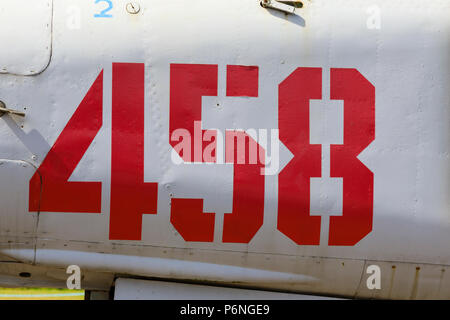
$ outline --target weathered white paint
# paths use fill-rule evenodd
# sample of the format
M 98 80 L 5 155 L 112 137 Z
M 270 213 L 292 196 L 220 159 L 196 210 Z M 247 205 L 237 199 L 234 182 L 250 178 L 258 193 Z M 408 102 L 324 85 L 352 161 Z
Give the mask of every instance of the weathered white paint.
M 260 284 L 260 287 L 291 291 L 350 296 L 393 298 L 450 298 L 450 105 L 449 74 L 450 5 L 449 1 L 333 0 L 311 0 L 293 16 L 262 8 L 256 0 L 230 0 L 226 1 L 192 0 L 187 7 L 184 0 L 142 0 L 140 14 L 130 15 L 125 9 L 126 0 L 114 0 L 113 18 L 96 19 L 92 16 L 98 11 L 92 1 L 59 0 L 53 3 L 53 46 L 51 62 L 45 71 L 32 77 L 4 74 L 0 75 L 0 98 L 7 106 L 26 107 L 25 120 L 7 116 L 0 118 L 0 158 L 9 159 L 7 170 L 0 169 L 0 239 L 1 251 L 13 257 L 44 266 L 78 264 L 69 258 L 85 251 L 87 269 L 120 272 L 101 263 L 104 252 L 119 261 L 124 273 L 135 274 L 127 259 L 165 259 L 165 265 L 180 271 L 185 262 L 202 263 L 289 274 L 320 279 L 311 286 L 301 282 Z M 224 212 L 230 212 L 232 205 L 232 166 L 186 165 L 176 166 L 170 161 L 169 129 L 169 63 L 190 63 L 219 64 L 219 96 L 203 98 L 203 120 L 205 128 L 278 128 L 278 86 L 296 67 L 357 68 L 376 88 L 376 140 L 358 157 L 374 174 L 375 183 L 373 232 L 354 247 L 299 246 L 276 230 L 277 212 L 277 176 L 267 176 L 264 225 L 249 245 L 224 244 L 219 241 Z M 108 241 L 111 137 L 111 62 L 142 62 L 146 64 L 145 181 L 159 182 L 158 215 L 143 215 L 143 241 Z M 35 169 L 23 168 L 18 160 L 39 165 L 55 141 L 101 69 L 104 69 L 104 125 L 72 177 L 71 181 L 101 181 L 103 185 L 102 214 L 42 213 L 28 213 L 28 182 Z M 216 242 L 212 243 L 186 243 L 170 224 L 169 193 L 205 198 L 204 209 L 217 212 Z M 225 98 L 225 69 L 227 64 L 258 65 L 260 72 L 259 97 L 255 99 Z M 366 289 L 366 270 L 371 263 L 381 267 L 382 282 L 380 291 Z M 20 43 L 8 54 L 24 60 L 13 73 L 26 74 L 30 68 L 24 43 Z M 367 8 L 374 5 L 380 8 L 381 20 L 380 29 L 367 28 Z M 81 11 L 80 28 L 69 28 L 67 22 L 71 6 L 77 6 Z M 228 282 L 230 274 L 212 269 L 208 281 Z M 162 272 L 143 265 L 138 275 L 153 276 Z M 46 249 L 61 250 L 61 259 L 50 258 Z M 35 18 L 48 21 L 49 10 L 37 11 Z M 241 286 L 256 285 L 250 276 L 239 279 Z M 289 154 L 282 154 L 282 164 L 289 160 Z M 327 234 L 328 225 L 324 222 L 321 233 Z M 49 57 L 44 52 L 39 47 L 39 57 Z M 212 108 L 219 101 L 223 109 Z M 15 28 L 28 30 L 29 24 Z M 170 277 L 181 277 L 177 270 Z M 321 194 L 312 194 L 314 200 Z M 5 0 L 9 4 L 18 0 Z

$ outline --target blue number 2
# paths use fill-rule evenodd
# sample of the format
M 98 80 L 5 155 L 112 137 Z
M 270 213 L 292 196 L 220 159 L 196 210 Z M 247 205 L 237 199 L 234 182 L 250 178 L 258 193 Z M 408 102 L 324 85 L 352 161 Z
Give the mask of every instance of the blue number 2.
M 105 2 L 110 6 L 108 7 L 99 13 L 94 15 L 95 18 L 110 18 L 113 16 L 110 14 L 105 14 L 113 8 L 113 4 L 111 0 L 95 0 L 95 4 L 96 4 L 100 2 Z

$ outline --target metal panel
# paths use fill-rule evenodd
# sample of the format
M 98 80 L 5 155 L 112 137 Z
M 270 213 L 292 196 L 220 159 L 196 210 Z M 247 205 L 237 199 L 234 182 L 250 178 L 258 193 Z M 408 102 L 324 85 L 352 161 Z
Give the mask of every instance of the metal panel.
M 261 283 L 253 278 L 253 272 L 245 273 L 240 284 L 273 289 L 368 297 L 450 297 L 447 290 L 436 291 L 436 285 L 446 286 L 450 257 L 448 245 L 450 241 L 450 182 L 449 35 L 449 1 L 321 0 L 311 1 L 294 16 L 263 8 L 254 0 L 211 1 L 157 0 L 140 2 L 140 13 L 132 14 L 126 10 L 126 0 L 115 1 L 110 18 L 95 18 L 104 7 L 89 1 L 61 0 L 54 3 L 55 30 L 52 62 L 47 71 L 38 77 L 22 77 L 7 75 L 0 77 L 1 98 L 8 106 L 27 107 L 22 129 L 0 119 L 0 147 L 2 158 L 27 160 L 39 167 L 102 69 L 104 74 L 103 126 L 69 180 L 102 182 L 102 214 L 67 212 L 41 212 L 36 237 L 36 249 L 18 250 L 27 230 L 18 228 L 4 240 L 11 241 L 9 255 L 25 261 L 36 259 L 36 263 L 66 265 L 73 258 L 85 269 L 102 270 L 110 266 L 112 272 L 127 272 L 134 275 L 167 277 L 166 270 L 175 270 L 169 277 L 201 281 L 204 274 L 194 273 L 198 264 L 213 264 L 247 270 L 294 275 L 298 280 Z M 223 216 L 232 209 L 233 169 L 230 165 L 185 164 L 177 165 L 171 161 L 169 139 L 170 67 L 172 63 L 218 65 L 218 97 L 203 97 L 203 128 L 278 128 L 278 85 L 298 67 L 323 68 L 323 97 L 329 98 L 329 68 L 355 68 L 374 85 L 376 92 L 376 139 L 357 158 L 374 173 L 373 227 L 370 234 L 354 246 L 328 246 L 329 217 L 322 213 L 322 240 L 320 245 L 299 245 L 277 230 L 278 176 L 266 176 L 264 224 L 249 244 L 222 243 Z M 158 182 L 158 209 L 155 215 L 142 215 L 142 240 L 109 240 L 111 180 L 112 66 L 115 62 L 145 63 L 145 161 L 144 182 Z M 204 212 L 216 212 L 215 242 L 186 242 L 171 223 L 171 200 L 172 196 L 204 198 Z M 259 66 L 259 97 L 226 97 L 226 71 L 227 65 Z M 9 183 L 24 195 L 20 204 L 24 210 L 17 214 L 11 201 L 11 212 L 1 214 L 6 223 L 16 225 L 14 218 L 28 220 L 34 216 L 26 210 L 30 174 L 7 176 Z M 390 288 L 391 264 L 405 263 L 393 277 L 392 291 L 377 294 L 364 289 L 367 260 L 382 267 L 382 288 Z M 339 114 L 327 117 L 340 123 L 334 126 L 327 125 L 321 112 L 313 113 L 313 138 L 323 143 L 327 129 L 343 130 Z M 220 269 L 210 269 L 209 281 L 231 282 L 232 272 L 225 274 Z M 75 7 L 81 12 L 79 28 L 67 28 L 67 14 Z M 366 24 L 375 5 L 381 12 L 381 27 Z M 281 144 L 280 171 L 293 155 Z M 339 194 L 323 205 L 332 211 L 343 196 Z M 164 261 L 156 271 L 150 263 L 129 263 L 141 260 Z M 321 187 L 313 188 L 312 200 L 320 200 Z M 320 279 L 311 285 L 302 282 L 303 276 Z M 323 107 L 313 102 L 312 108 Z
M 6 73 L 29 76 L 38 74 L 45 70 L 50 61 L 52 48 L 51 44 L 52 30 L 52 0 L 2 0 L 0 7 L 0 21 L 1 25 L 0 38 L 0 73 Z
M 222 287 L 159 281 L 142 280 L 118 278 L 115 282 L 114 300 L 119 300 L 184 300 L 276 300 L 316 300 L 333 299 L 318 296 L 291 294 L 276 292 L 255 290 L 251 290 Z

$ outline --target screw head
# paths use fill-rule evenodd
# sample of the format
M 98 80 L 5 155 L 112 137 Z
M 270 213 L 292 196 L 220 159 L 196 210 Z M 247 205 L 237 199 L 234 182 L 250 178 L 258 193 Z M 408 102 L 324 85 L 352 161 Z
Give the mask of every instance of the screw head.
M 136 14 L 140 12 L 140 5 L 136 2 L 129 2 L 128 4 L 127 2 L 126 8 L 127 12 L 131 14 Z

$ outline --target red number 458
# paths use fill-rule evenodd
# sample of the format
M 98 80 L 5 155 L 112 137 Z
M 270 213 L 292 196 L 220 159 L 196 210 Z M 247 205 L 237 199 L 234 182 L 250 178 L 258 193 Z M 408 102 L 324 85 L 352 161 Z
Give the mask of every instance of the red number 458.
M 144 95 L 145 66 L 139 63 L 113 63 L 112 98 L 112 154 L 110 214 L 110 240 L 142 240 L 142 214 L 157 214 L 157 201 L 158 183 L 144 182 Z M 331 69 L 331 99 L 344 100 L 344 144 L 331 146 L 331 158 L 330 177 L 343 177 L 343 216 L 330 218 L 329 245 L 353 246 L 372 231 L 373 207 L 373 173 L 356 158 L 375 139 L 375 88 L 355 69 Z M 310 178 L 321 177 L 321 147 L 309 143 L 309 100 L 322 98 L 322 68 L 298 68 L 279 85 L 279 125 L 280 139 L 295 156 L 279 174 L 278 207 L 278 230 L 300 245 L 319 245 L 321 217 L 310 215 Z M 103 90 L 103 70 L 95 81 L 30 181 L 29 210 L 43 212 L 101 213 L 101 182 L 76 182 L 68 180 L 102 126 Z M 233 212 L 225 216 L 222 242 L 249 243 L 263 224 L 264 206 L 264 176 L 260 175 L 261 164 L 236 164 L 232 150 L 231 157 L 226 161 L 234 164 Z M 217 65 L 183 65 L 173 64 L 171 68 L 171 81 L 170 132 L 182 125 L 188 130 L 192 130 L 194 121 L 201 121 L 201 96 L 206 95 L 217 95 Z M 214 214 L 202 212 L 202 199 L 172 199 L 171 222 L 186 241 L 212 242 L 214 231 Z M 227 96 L 258 96 L 258 67 L 227 66 Z M 214 138 L 214 131 L 202 130 Z M 247 143 L 252 143 L 251 137 L 247 136 Z M 182 81 L 189 76 L 191 81 Z

